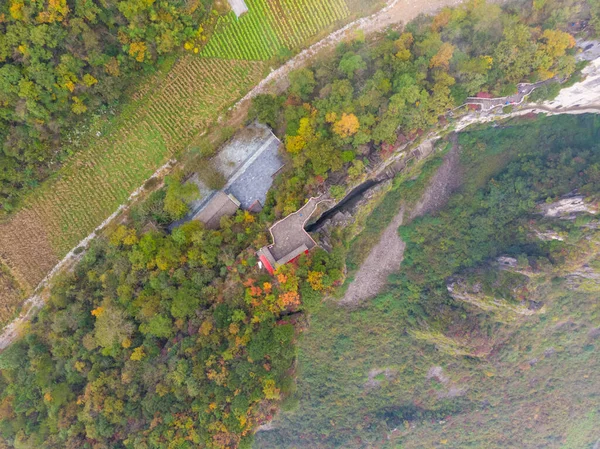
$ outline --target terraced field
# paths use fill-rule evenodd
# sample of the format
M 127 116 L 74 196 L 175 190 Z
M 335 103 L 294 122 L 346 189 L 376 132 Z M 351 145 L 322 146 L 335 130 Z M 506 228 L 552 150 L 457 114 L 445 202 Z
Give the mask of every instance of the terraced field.
M 0 326 L 5 325 L 12 318 L 16 311 L 21 299 L 21 293 L 17 284 L 10 274 L 8 268 L 4 266 L 0 263 L 0 297 L 4 300 L 0 302 Z
M 10 261 L 29 284 L 34 287 L 58 261 L 65 254 L 115 210 L 139 186 L 176 151 L 182 148 L 192 137 L 215 121 L 219 114 L 262 78 L 264 65 L 258 62 L 205 59 L 190 55 L 178 62 L 163 82 L 161 88 L 140 101 L 140 107 L 111 134 L 97 139 L 94 145 L 80 153 L 61 169 L 59 174 L 26 202 L 26 206 L 6 223 L 0 224 L 0 246 L 3 257 Z
M 361 9 L 354 7 L 351 14 L 347 3 L 355 0 L 246 0 L 250 11 L 238 20 L 232 12 L 219 18 L 212 36 L 199 54 L 189 53 L 179 59 L 166 75 L 160 75 L 152 82 L 142 85 L 126 106 L 123 114 L 108 125 L 103 135 L 88 135 L 89 144 L 77 152 L 58 172 L 27 199 L 21 209 L 0 225 L 0 257 L 11 269 L 12 277 L 18 279 L 22 290 L 28 293 L 41 281 L 61 258 L 108 217 L 159 167 L 177 151 L 185 148 L 195 136 L 210 128 L 221 114 L 263 77 L 267 69 L 266 60 L 271 59 L 282 48 L 302 47 L 308 40 L 329 29 L 337 27 L 370 10 L 383 0 L 361 0 Z M 0 304 L 12 302 L 15 288 L 0 289 Z
M 299 46 L 308 39 L 337 21 L 341 21 L 350 15 L 350 10 L 344 0 L 245 0 L 250 10 L 238 19 L 232 11 L 218 20 L 215 34 L 201 52 L 202 55 L 209 57 L 244 60 L 268 60 L 282 48 L 292 49 Z

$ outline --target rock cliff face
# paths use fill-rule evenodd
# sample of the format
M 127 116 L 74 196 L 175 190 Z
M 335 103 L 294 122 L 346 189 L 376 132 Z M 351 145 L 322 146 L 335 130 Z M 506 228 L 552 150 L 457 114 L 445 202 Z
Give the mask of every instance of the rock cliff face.
M 456 300 L 466 302 L 473 306 L 490 313 L 499 321 L 504 322 L 512 321 L 519 316 L 529 316 L 543 311 L 543 305 L 533 297 L 531 290 L 534 290 L 530 284 L 530 278 L 524 274 L 510 272 L 507 268 L 517 268 L 517 259 L 502 257 L 500 262 L 493 263 L 482 269 L 469 273 L 464 276 L 451 278 L 447 283 L 448 292 Z M 510 260 L 510 265 L 506 265 L 508 260 Z
M 567 287 L 572 290 L 578 290 L 582 289 L 588 291 L 595 291 L 600 292 L 600 261 L 596 261 L 595 266 L 585 264 L 580 268 L 572 272 L 566 276 L 567 283 Z
M 559 217 L 565 219 L 575 219 L 578 213 L 583 213 L 596 214 L 597 210 L 596 206 L 586 201 L 584 197 L 579 195 L 561 199 L 555 202 L 547 204 L 541 204 L 539 207 L 540 212 L 546 217 L 553 217 L 551 218 Z
M 583 51 L 577 59 L 590 61 L 588 66 L 584 68 L 583 73 L 585 77 L 583 81 L 576 83 L 572 86 L 562 90 L 554 100 L 544 103 L 544 106 L 554 109 L 586 106 L 591 105 L 600 105 L 600 44 L 596 41 L 581 41 L 577 44 Z
M 528 260 L 504 255 L 479 267 L 448 279 L 446 285 L 451 297 L 489 313 L 499 322 L 510 322 L 518 318 L 545 312 L 544 299 L 553 277 L 563 278 L 567 289 L 583 291 L 600 291 L 600 234 L 596 221 L 591 217 L 579 224 L 566 224 L 564 220 L 575 220 L 579 217 L 599 213 L 593 201 L 579 195 L 564 198 L 552 203 L 538 205 L 538 211 L 543 217 L 530 223 L 532 237 L 544 242 L 558 241 L 569 242 L 559 263 L 552 263 Z

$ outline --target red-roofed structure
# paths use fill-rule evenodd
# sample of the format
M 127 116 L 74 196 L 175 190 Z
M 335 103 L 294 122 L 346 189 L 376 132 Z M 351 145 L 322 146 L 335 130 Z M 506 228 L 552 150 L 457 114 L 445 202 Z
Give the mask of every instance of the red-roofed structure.
M 310 235 L 304 230 L 304 226 L 316 209 L 318 204 L 322 201 L 320 198 L 311 198 L 301 209 L 296 212 L 289 215 L 275 224 L 270 228 L 270 232 L 273 239 L 273 244 L 264 247 L 257 251 L 257 255 L 259 259 L 259 264 L 267 270 L 272 275 L 281 266 L 295 261 L 304 254 L 308 254 L 310 250 L 317 245 Z
M 269 274 L 273 275 L 275 270 L 273 266 L 271 264 L 266 255 L 262 254 L 259 254 L 259 259 L 263 266 L 269 273 Z

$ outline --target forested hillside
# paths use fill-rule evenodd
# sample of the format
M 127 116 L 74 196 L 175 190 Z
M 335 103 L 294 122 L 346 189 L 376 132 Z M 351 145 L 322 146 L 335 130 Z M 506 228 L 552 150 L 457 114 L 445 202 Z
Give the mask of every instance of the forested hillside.
M 548 19 L 540 10 L 534 17 L 528 17 L 525 11 L 506 9 L 480 1 L 473 1 L 456 9 L 446 8 L 433 18 L 424 18 L 409 24 L 403 32 L 391 32 L 379 39 L 370 42 L 360 38 L 338 46 L 334 56 L 321 59 L 312 67 L 299 70 L 290 76 L 290 89 L 281 96 L 261 95 L 255 99 L 250 116 L 274 127 L 284 137 L 286 149 L 295 164 L 284 186 L 279 186 L 275 195 L 282 210 L 288 213 L 297 209 L 329 175 L 345 167 L 350 181 L 359 179 L 365 170 L 365 156 L 374 154 L 385 159 L 396 148 L 434 126 L 449 110 L 461 105 L 467 97 L 483 91 L 498 97 L 517 93 L 517 83 L 534 82 L 552 78 L 565 79 L 575 71 L 575 38 L 563 30 L 563 23 Z M 338 185 L 331 190 L 334 196 L 344 192 Z
M 104 113 L 116 103 L 136 72 L 148 72 L 165 55 L 187 43 L 202 39 L 202 21 L 207 16 L 212 4 L 210 0 L 156 2 L 131 0 L 116 2 L 108 2 L 53 0 L 47 3 L 28 0 L 7 0 L 0 5 L 0 149 L 0 210 L 9 208 L 20 191 L 34 185 L 49 174 L 60 157 L 64 155 L 61 151 L 69 132 L 87 112 Z
M 1 389 L 0 424 L 2 446 L 37 448 L 217 448 L 248 447 L 255 427 L 271 418 L 282 395 L 288 394 L 292 383 L 291 371 L 294 355 L 295 325 L 302 325 L 300 292 L 305 300 L 318 291 L 328 290 L 341 275 L 340 258 L 318 250 L 295 266 L 281 269 L 275 279 L 258 270 L 253 249 L 266 243 L 264 224 L 252 215 L 240 212 L 234 219 L 223 219 L 220 231 L 205 230 L 199 222 L 186 223 L 171 234 L 137 231 L 135 227 L 118 227 L 108 240 L 101 238 L 95 242 L 73 274 L 58 280 L 49 302 L 25 338 L 9 347 L 0 355 Z
M 330 300 L 343 282 L 351 237 L 338 232 L 332 252 L 317 250 L 270 276 L 256 266 L 255 250 L 269 242 L 268 226 L 283 215 L 294 211 L 328 180 L 332 196 L 342 196 L 346 186 L 363 177 L 370 157 L 387 158 L 395 146 L 428 130 L 448 110 L 479 91 L 501 94 L 514 93 L 517 83 L 569 76 L 576 69 L 574 41 L 561 20 L 576 14 L 570 2 L 536 2 L 534 9 L 506 9 L 476 0 L 411 24 L 402 32 L 390 32 L 369 42 L 360 36 L 337 49 L 334 55 L 290 76 L 290 88 L 283 94 L 257 96 L 248 118 L 269 123 L 283 138 L 288 162 L 260 215 L 244 212 L 222 220 L 220 230 L 209 230 L 194 221 L 169 231 L 167 225 L 187 211 L 179 178 L 167 178 L 166 185 L 132 208 L 123 224 L 111 227 L 93 242 L 76 268 L 56 281 L 48 304 L 31 323 L 23 338 L 0 354 L 0 446 L 19 448 L 135 449 L 250 448 L 257 427 L 273 418 L 283 403 L 274 431 L 258 433 L 257 448 L 391 446 L 386 431 L 475 409 L 482 396 L 429 395 L 431 388 L 446 392 L 441 385 L 417 383 L 433 363 L 454 363 L 461 374 L 491 355 L 470 344 L 469 336 L 494 335 L 496 320 L 452 298 L 445 282 L 448 277 L 484 269 L 488 260 L 507 252 L 551 283 L 562 263 L 596 236 L 589 220 L 543 223 L 569 236 L 564 242 L 535 240 L 529 232 L 538 202 L 551 201 L 574 190 L 597 200 L 599 180 L 598 122 L 589 118 L 550 119 L 509 125 L 499 137 L 496 130 L 467 133 L 460 137 L 468 184 L 438 216 L 422 218 L 401 231 L 407 242 L 406 263 L 389 291 L 358 312 L 347 312 Z M 404 199 L 418 197 L 434 170 L 416 170 L 398 178 L 390 195 L 393 216 Z M 157 39 L 146 34 L 148 58 L 160 52 Z M 593 322 L 598 315 L 586 296 L 581 301 Z M 378 210 L 366 223 L 381 222 L 391 212 Z M 128 49 L 121 48 L 121 59 L 138 58 Z M 487 371 L 479 370 L 472 376 L 485 380 Z M 122 62 L 132 68 L 144 62 Z M 361 388 L 369 380 L 373 391 Z M 520 301 L 507 295 L 506 303 Z M 300 337 L 300 356 L 295 364 Z
M 462 185 L 444 209 L 401 226 L 399 232 L 406 244 L 404 259 L 385 292 L 351 310 L 332 302 L 310 306 L 311 328 L 298 343 L 298 386 L 268 430 L 258 432 L 255 448 L 467 448 L 592 448 L 597 439 L 600 373 L 597 354 L 600 323 L 600 310 L 597 296 L 600 289 L 600 240 L 597 210 L 600 197 L 600 122 L 596 116 L 573 117 L 565 116 L 510 123 L 460 134 Z M 362 245 L 363 235 L 387 224 L 403 204 L 408 217 L 435 170 L 422 169 L 399 181 L 365 223 L 366 230 L 355 239 L 354 245 Z M 575 193 L 583 197 L 591 212 L 568 212 L 552 217 L 542 215 L 543 207 Z M 508 267 L 496 259 L 501 256 L 511 259 Z M 341 240 L 348 242 L 348 235 L 342 233 Z

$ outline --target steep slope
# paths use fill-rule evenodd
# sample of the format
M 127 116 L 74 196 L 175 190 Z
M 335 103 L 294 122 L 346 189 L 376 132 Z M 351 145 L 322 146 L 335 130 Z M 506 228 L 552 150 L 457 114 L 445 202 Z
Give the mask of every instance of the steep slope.
M 465 171 L 463 187 L 451 198 L 448 206 L 399 229 L 407 246 L 400 272 L 392 277 L 387 291 L 354 312 L 331 302 L 317 306 L 311 317 L 311 326 L 299 344 L 299 376 L 296 394 L 268 429 L 258 433 L 255 448 L 374 448 L 471 447 L 484 448 L 593 447 L 600 418 L 597 411 L 600 361 L 595 356 L 600 323 L 598 303 L 600 239 L 597 207 L 600 148 L 597 144 L 598 124 L 592 116 L 539 119 L 532 122 L 514 122 L 500 130 L 492 128 L 460 134 L 461 164 Z M 578 190 L 581 201 L 571 199 L 573 190 Z M 576 211 L 563 205 L 578 203 Z M 376 208 L 373 219 L 384 216 Z M 562 208 L 564 213 L 547 213 Z

